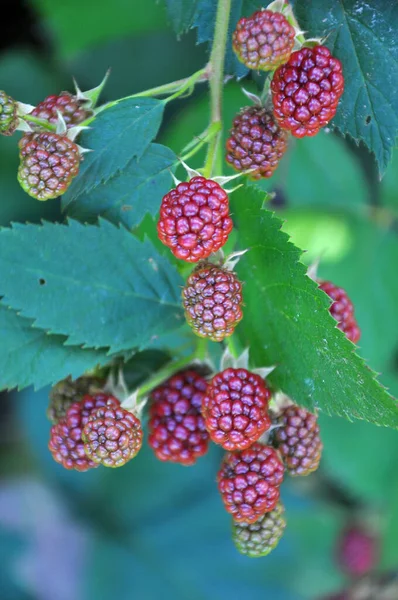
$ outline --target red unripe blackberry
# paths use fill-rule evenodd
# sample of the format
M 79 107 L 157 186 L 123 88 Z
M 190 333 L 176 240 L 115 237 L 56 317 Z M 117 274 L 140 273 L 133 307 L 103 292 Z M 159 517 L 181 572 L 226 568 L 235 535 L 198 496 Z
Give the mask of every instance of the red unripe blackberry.
M 239 552 L 247 556 L 254 558 L 268 555 L 278 544 L 283 534 L 286 524 L 283 514 L 285 509 L 279 501 L 275 508 L 262 516 L 254 523 L 241 523 L 233 522 L 232 531 L 232 535 L 234 543 Z
M 199 457 L 203 456 L 208 451 L 209 436 L 207 432 L 201 412 L 201 406 L 207 383 L 199 374 L 192 370 L 189 370 L 176 374 L 152 392 L 152 402 L 149 413 L 149 437 L 148 441 L 156 456 L 159 460 L 179 463 L 186 466 L 193 465 Z
M 344 90 L 344 78 L 342 72 L 342 66 L 339 60 L 333 57 L 327 47 L 319 45 L 311 48 L 305 47 L 293 53 L 287 63 L 279 67 L 274 74 L 271 85 L 274 114 L 281 127 L 289 131 L 296 137 L 313 136 L 333 118 L 336 112 L 339 100 Z
M 17 102 L 7 94 L 3 91 L 0 90 L 0 134 L 6 136 L 11 136 L 15 131 L 18 125 L 17 106 Z
M 66 412 L 73 403 L 78 402 L 87 394 L 94 395 L 101 392 L 104 382 L 100 378 L 89 376 L 82 376 L 75 380 L 69 377 L 57 383 L 51 390 L 49 396 L 49 405 L 47 411 L 47 416 L 54 424 L 57 423 L 66 416 Z
M 233 272 L 210 263 L 208 264 L 200 264 L 190 275 L 182 292 L 183 305 L 187 321 L 193 330 L 198 336 L 218 342 L 231 335 L 237 325 L 243 317 L 242 306 L 242 285 Z
M 102 406 L 92 411 L 83 429 L 82 436 L 84 444 L 84 450 L 88 458 L 97 464 L 113 468 L 122 466 L 137 455 L 142 445 L 143 432 L 140 420 L 134 415 L 120 406 L 115 406 L 111 403 L 107 403 L 106 406 Z
M 61 95 L 51 95 L 47 97 L 40 103 L 36 107 L 30 114 L 35 117 L 47 121 L 51 123 L 56 124 L 58 120 L 58 112 L 61 114 L 67 126 L 71 127 L 81 123 L 91 116 L 93 112 L 85 106 L 87 102 L 76 97 L 68 92 L 61 92 Z
M 120 405 L 119 401 L 115 398 L 106 394 L 100 393 L 93 395 L 85 395 L 80 402 L 73 403 L 69 408 L 64 418 L 60 420 L 58 424 L 52 426 L 50 432 L 49 448 L 55 460 L 61 464 L 67 469 L 74 469 L 80 471 L 85 471 L 98 465 L 86 456 L 82 439 L 82 431 L 88 420 L 93 410 L 108 404 L 115 407 Z
M 279 487 L 283 480 L 284 468 L 275 449 L 257 442 L 245 450 L 226 454 L 217 477 L 218 485 L 226 510 L 233 515 L 235 522 L 254 523 L 264 514 L 273 510 L 277 504 L 280 496 Z
M 208 386 L 203 402 L 202 412 L 205 419 L 205 423 L 211 439 L 228 451 L 243 450 L 255 443 L 271 425 L 271 421 L 267 411 L 269 401 L 271 397 L 271 393 L 263 379 L 258 375 L 241 368 L 239 369 L 228 368 L 214 376 Z
M 249 176 L 255 179 L 271 177 L 288 146 L 288 134 L 280 128 L 272 113 L 264 108 L 259 106 L 244 107 L 234 119 L 230 135 L 226 143 L 226 161 L 238 171 L 252 170 Z
M 181 183 L 163 197 L 160 209 L 160 216 L 157 228 L 159 238 L 173 253 L 177 258 L 190 262 L 196 262 L 207 257 L 221 248 L 226 242 L 233 226 L 229 213 L 229 201 L 228 196 L 224 189 L 216 182 L 201 176 L 195 176 L 190 181 Z
M 66 137 L 50 132 L 24 134 L 19 143 L 20 153 L 20 164 L 18 172 L 18 180 L 23 189 L 31 196 L 39 200 L 46 200 L 55 198 L 65 193 L 74 178 L 79 173 L 80 156 L 78 146 Z
M 284 409 L 278 419 L 278 421 L 282 425 L 275 430 L 274 440 L 286 468 L 291 476 L 302 476 L 307 475 L 313 472 L 318 468 L 323 447 L 319 435 L 319 426 L 315 415 L 295 405 L 291 405 Z
M 353 306 L 345 290 L 328 281 L 320 282 L 319 287 L 334 301 L 329 309 L 331 314 L 338 323 L 337 327 L 343 331 L 348 339 L 354 343 L 358 342 L 361 336 L 361 332 L 355 318 Z
M 244 17 L 238 21 L 233 37 L 233 48 L 239 60 L 250 69 L 268 71 L 276 68 L 287 61 L 293 49 L 295 41 L 295 31 L 293 27 L 282 13 L 272 11 L 264 9 L 256 12 L 248 18 Z
M 371 571 L 376 565 L 378 561 L 378 544 L 376 538 L 363 528 L 357 525 L 353 525 L 348 527 L 343 531 L 338 543 L 337 554 L 337 558 L 341 568 L 349 575 L 355 578 L 360 577 Z

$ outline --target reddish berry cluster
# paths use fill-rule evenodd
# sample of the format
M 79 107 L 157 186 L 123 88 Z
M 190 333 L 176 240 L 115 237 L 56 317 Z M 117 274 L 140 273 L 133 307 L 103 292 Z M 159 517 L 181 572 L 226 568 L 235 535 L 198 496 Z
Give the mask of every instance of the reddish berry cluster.
M 50 95 L 37 105 L 30 114 L 39 119 L 47 121 L 53 124 L 58 122 L 60 114 L 68 127 L 72 127 L 81 123 L 91 116 L 94 112 L 86 107 L 87 102 L 79 99 L 68 92 L 61 92 L 61 95 Z
M 355 318 L 353 305 L 346 292 L 343 288 L 337 286 L 331 282 L 327 281 L 322 281 L 319 286 L 333 301 L 330 310 L 331 315 L 335 318 L 338 323 L 337 327 L 343 331 L 348 339 L 354 343 L 359 341 L 361 333 Z
M 177 374 L 172 377 L 152 393 L 151 400 L 148 441 L 158 459 L 164 461 L 176 462 L 187 466 L 195 464 L 196 460 L 207 452 L 209 438 L 201 411 L 202 401 L 208 384 L 199 374 L 192 370 L 188 370 Z

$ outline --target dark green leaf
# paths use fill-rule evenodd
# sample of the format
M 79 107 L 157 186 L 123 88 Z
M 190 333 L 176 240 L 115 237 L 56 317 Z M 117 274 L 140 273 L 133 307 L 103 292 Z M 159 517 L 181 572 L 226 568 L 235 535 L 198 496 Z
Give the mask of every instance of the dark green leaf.
M 155 216 L 158 211 L 162 197 L 168 192 L 172 185 L 172 179 L 171 174 L 177 161 L 176 155 L 167 147 L 152 143 L 140 160 L 134 159 L 127 164 L 124 168 L 116 172 L 106 183 L 72 198 L 68 195 L 62 197 L 63 208 L 69 215 L 82 221 L 95 221 L 100 215 L 115 223 L 122 223 L 129 229 L 140 224 L 146 213 Z
M 0 389 L 22 388 L 32 385 L 37 389 L 56 382 L 70 375 L 75 378 L 98 364 L 109 362 L 110 358 L 106 350 L 94 350 L 84 349 L 74 346 L 65 346 L 66 340 L 65 336 L 50 335 L 44 331 L 32 327 L 32 321 L 19 316 L 12 310 L 0 304 Z
M 337 327 L 328 310 L 329 300 L 306 275 L 306 268 L 300 262 L 300 251 L 288 240 L 288 236 L 280 231 L 281 221 L 265 210 L 261 210 L 263 195 L 250 188 L 243 188 L 231 196 L 232 208 L 239 234 L 241 248 L 249 248 L 249 252 L 242 258 L 237 267 L 238 274 L 245 283 L 244 290 L 245 311 L 244 318 L 237 330 L 242 344 L 250 348 L 252 362 L 257 366 L 277 365 L 270 379 L 275 386 L 281 389 L 296 402 L 312 410 L 318 408 L 326 413 L 367 420 L 380 425 L 398 427 L 398 404 L 376 380 L 374 374 L 354 351 L 354 347 Z
M 326 44 L 335 56 L 342 61 L 345 78 L 345 91 L 333 122 L 344 134 L 348 134 L 358 142 L 362 140 L 376 156 L 380 171 L 384 172 L 391 156 L 398 132 L 398 90 L 396 83 L 398 76 L 398 4 L 393 0 L 372 3 L 353 0 L 325 0 L 321 2 L 314 0 L 295 0 L 295 11 L 301 27 L 312 36 L 328 36 Z
M 21 311 L 22 315 L 33 318 L 37 327 L 68 336 L 68 343 L 93 347 L 110 347 L 112 353 L 124 349 L 143 348 L 149 344 L 154 337 L 177 328 L 182 322 L 180 291 L 182 280 L 170 263 L 156 252 L 148 241 L 140 242 L 124 228 L 118 228 L 106 221 L 101 221 L 99 226 L 84 226 L 75 221 L 65 225 L 44 223 L 43 226 L 19 225 L 0 231 L 0 294 L 4 295 L 3 303 Z
M 129 162 L 135 158 L 140 159 L 157 133 L 162 119 L 164 105 L 161 101 L 150 98 L 134 98 L 120 102 L 99 114 L 91 125 L 91 129 L 84 131 L 79 139 L 79 144 L 93 151 L 85 155 L 78 177 L 74 180 L 67 193 L 64 201 L 67 205 L 82 193 L 87 193 L 97 186 L 104 184 L 119 171 L 125 168 Z

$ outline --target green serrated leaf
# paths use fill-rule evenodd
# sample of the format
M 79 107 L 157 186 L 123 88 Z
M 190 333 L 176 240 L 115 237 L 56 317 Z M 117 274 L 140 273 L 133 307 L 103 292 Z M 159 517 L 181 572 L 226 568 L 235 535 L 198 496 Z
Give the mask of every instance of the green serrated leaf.
M 134 98 L 119 102 L 115 105 L 99 113 L 92 124 L 91 129 L 84 131 L 79 139 L 79 144 L 92 151 L 85 156 L 80 168 L 79 176 L 73 181 L 65 197 L 64 201 L 67 205 L 80 195 L 88 192 L 100 185 L 104 184 L 119 171 L 124 169 L 131 160 L 141 158 L 158 131 L 163 116 L 164 103 L 158 100 L 150 98 Z
M 66 340 L 65 336 L 50 335 L 44 331 L 32 327 L 33 321 L 18 316 L 16 312 L 0 304 L 0 390 L 19 388 L 20 389 L 32 385 L 37 389 L 56 382 L 70 375 L 75 378 L 98 365 L 106 364 L 110 359 L 107 350 L 91 350 L 65 344 Z
M 165 332 L 174 330 L 184 321 L 180 298 L 181 278 L 176 270 L 166 259 L 159 255 L 148 241 L 140 242 L 124 228 L 118 228 L 102 219 L 99 226 L 84 226 L 75 221 L 70 221 L 68 225 L 44 223 L 43 226 L 16 225 L 11 229 L 0 229 L 0 294 L 4 295 L 3 304 L 18 310 L 24 316 L 34 319 L 37 327 L 68 336 L 68 343 L 90 347 L 109 347 L 111 353 L 126 349 L 143 348 L 149 344 L 153 338 Z
M 250 249 L 237 265 L 238 276 L 245 282 L 244 291 L 245 312 L 243 320 L 237 329 L 241 344 L 250 348 L 251 360 L 255 366 L 277 365 L 270 378 L 275 386 L 281 389 L 297 403 L 313 410 L 318 408 L 326 413 L 367 420 L 379 425 L 398 427 L 398 404 L 377 381 L 374 374 L 354 351 L 354 347 L 337 327 L 328 310 L 329 300 L 306 275 L 306 269 L 300 261 L 300 252 L 280 229 L 282 222 L 270 213 L 262 209 L 263 195 L 252 188 L 246 187 L 234 193 L 231 198 L 232 210 L 239 233 L 240 247 Z
M 157 215 L 162 197 L 168 192 L 172 185 L 172 179 L 171 174 L 177 161 L 177 157 L 169 148 L 156 144 L 151 144 L 140 160 L 133 159 L 121 170 L 116 172 L 106 183 L 72 198 L 68 195 L 62 197 L 62 208 L 70 216 L 83 221 L 95 221 L 100 215 L 115 223 L 121 223 L 130 229 L 139 225 L 147 213 L 153 216 Z
M 398 76 L 398 4 L 391 0 L 371 3 L 367 2 L 325 0 L 319 2 L 304 0 L 295 0 L 295 11 L 301 27 L 311 36 L 327 36 L 326 44 L 343 65 L 345 80 L 345 90 L 336 116 L 333 120 L 333 125 L 357 141 L 363 141 L 375 155 L 379 165 L 380 173 L 384 172 L 391 157 L 398 130 L 398 90 L 396 83 Z

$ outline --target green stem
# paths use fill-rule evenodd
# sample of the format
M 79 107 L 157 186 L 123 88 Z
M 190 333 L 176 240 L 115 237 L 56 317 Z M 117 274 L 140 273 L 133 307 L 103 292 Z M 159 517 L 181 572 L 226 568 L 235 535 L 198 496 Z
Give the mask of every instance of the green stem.
M 210 59 L 210 88 L 211 110 L 211 122 L 216 123 L 220 125 L 220 130 L 210 142 L 203 172 L 206 177 L 211 177 L 217 164 L 220 160 L 219 156 L 221 149 L 220 145 L 222 138 L 222 98 L 224 78 L 224 65 L 229 21 L 231 6 L 231 0 L 218 0 L 214 38 Z
M 196 351 L 195 353 L 175 361 L 171 361 L 158 371 L 141 386 L 138 391 L 138 401 L 144 397 L 170 377 L 190 364 L 198 357 Z
M 192 147 L 191 144 L 184 155 L 180 157 L 180 161 L 181 160 L 185 162 L 190 158 L 196 154 L 204 145 L 208 144 L 213 137 L 217 134 L 220 128 L 219 123 L 213 123 L 208 129 L 202 137 L 198 137 L 196 142 Z
M 40 119 L 36 117 L 27 114 L 20 117 L 21 118 L 26 121 L 29 122 L 33 123 L 49 131 L 55 132 L 56 130 L 56 126 L 52 124 L 45 120 Z

